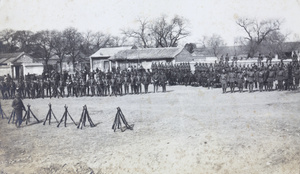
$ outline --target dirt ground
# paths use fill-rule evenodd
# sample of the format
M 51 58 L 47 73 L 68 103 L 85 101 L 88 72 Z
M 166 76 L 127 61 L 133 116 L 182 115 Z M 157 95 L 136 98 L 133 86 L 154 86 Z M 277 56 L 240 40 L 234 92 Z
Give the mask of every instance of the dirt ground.
M 69 118 L 66 128 L 63 124 L 58 128 L 53 118 L 51 125 L 35 124 L 27 126 L 23 123 L 21 128 L 17 129 L 14 124 L 8 124 L 6 119 L 0 119 L 0 173 L 139 173 L 278 173 L 300 173 L 300 91 L 266 92 L 221 94 L 221 89 L 211 89 L 180 86 L 167 87 L 168 93 L 154 93 L 138 95 L 128 95 L 120 97 L 92 97 L 49 99 L 27 99 L 23 101 L 25 105 L 30 104 L 33 112 L 39 119 L 44 120 L 48 110 L 48 103 L 51 102 L 55 116 L 60 120 L 64 112 L 64 104 L 68 106 L 69 112 L 76 122 L 79 121 L 83 107 L 86 103 L 91 119 L 99 125 L 93 128 L 88 126 L 78 130 Z M 121 108 L 129 124 L 134 124 L 134 130 L 119 131 L 115 132 L 111 129 L 116 112 L 117 106 Z M 2 107 L 8 116 L 11 111 L 11 100 L 1 100 Z M 36 121 L 31 118 L 32 124 Z

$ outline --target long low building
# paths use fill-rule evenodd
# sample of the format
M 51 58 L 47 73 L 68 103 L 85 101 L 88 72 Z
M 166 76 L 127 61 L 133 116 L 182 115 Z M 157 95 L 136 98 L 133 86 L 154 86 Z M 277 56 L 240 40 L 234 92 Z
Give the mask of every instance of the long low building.
M 158 63 L 173 63 L 173 64 L 185 62 L 189 62 L 193 61 L 193 57 L 187 50 L 182 47 L 180 48 L 176 47 L 158 48 L 147 48 L 125 47 L 118 47 L 114 48 L 102 48 L 90 57 L 91 70 L 96 70 L 97 68 L 102 71 L 112 70 L 110 69 L 119 67 L 121 70 L 126 69 L 130 67 L 134 68 L 137 67 L 142 66 L 146 69 L 150 69 L 153 62 Z

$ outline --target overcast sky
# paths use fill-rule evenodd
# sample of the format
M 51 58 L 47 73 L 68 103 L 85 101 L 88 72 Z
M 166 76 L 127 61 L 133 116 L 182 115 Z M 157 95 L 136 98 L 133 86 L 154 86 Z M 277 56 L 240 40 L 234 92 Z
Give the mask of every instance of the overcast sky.
M 100 31 L 114 35 L 121 35 L 120 29 L 127 28 L 134 28 L 137 24 L 135 20 L 138 17 L 146 17 L 149 19 L 155 19 L 163 14 L 172 17 L 177 14 L 189 20 L 191 35 L 187 38 L 181 44 L 188 42 L 198 42 L 203 35 L 211 35 L 214 33 L 221 35 L 228 45 L 234 45 L 234 37 L 243 35 L 245 33 L 237 25 L 234 20 L 238 17 L 247 17 L 260 19 L 273 18 L 285 19 L 282 28 L 282 32 L 288 32 L 300 36 L 300 0 L 203 0 L 105 0 L 30 0 L 0 0 L 0 30 L 9 28 L 17 30 L 29 30 L 36 31 L 46 29 L 55 29 L 62 30 L 67 27 L 74 27 L 83 32 L 90 30 L 95 31 Z M 290 35 L 291 40 L 295 39 L 294 35 Z

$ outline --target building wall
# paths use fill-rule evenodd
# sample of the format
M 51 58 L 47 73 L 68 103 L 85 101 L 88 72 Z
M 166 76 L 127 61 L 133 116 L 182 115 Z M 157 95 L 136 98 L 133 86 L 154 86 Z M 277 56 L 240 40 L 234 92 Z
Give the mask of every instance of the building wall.
M 11 75 L 12 71 L 11 70 L 11 66 L 9 65 L 0 65 L 0 76 L 3 76 L 9 74 Z
M 183 49 L 179 54 L 175 56 L 175 62 L 189 62 L 193 61 L 193 58 L 191 54 L 185 49 Z
M 20 57 L 15 63 L 33 63 L 34 61 L 32 60 L 34 59 L 26 55 L 24 55 Z
M 43 67 L 44 68 L 42 63 L 24 63 L 23 65 L 23 69 L 24 75 L 27 75 L 28 73 L 31 74 L 42 75 L 43 71 Z
M 66 71 L 70 73 L 74 73 L 73 67 L 73 63 L 71 62 L 67 63 L 69 62 L 62 62 L 62 71 Z
M 90 64 L 91 62 L 91 66 L 90 66 L 92 71 L 95 71 L 97 68 L 102 71 L 105 72 L 109 70 L 110 70 L 110 63 L 108 59 L 106 57 L 105 59 L 99 58 L 89 58 L 91 59 Z

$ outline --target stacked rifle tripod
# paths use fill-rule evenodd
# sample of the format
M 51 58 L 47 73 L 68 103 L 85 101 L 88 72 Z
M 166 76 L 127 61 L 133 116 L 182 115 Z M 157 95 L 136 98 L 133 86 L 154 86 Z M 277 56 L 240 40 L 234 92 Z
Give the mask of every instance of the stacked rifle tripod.
M 117 109 L 117 111 L 114 122 L 112 128 L 114 131 L 115 133 L 116 129 L 121 129 L 122 133 L 123 132 L 127 129 L 133 130 L 133 125 L 134 127 L 133 123 L 132 125 L 127 124 L 129 123 L 127 122 L 125 117 L 120 108 L 119 106 Z M 123 124 L 126 126 L 122 127 L 122 123 L 123 121 Z M 122 120 L 122 122 L 120 121 Z

